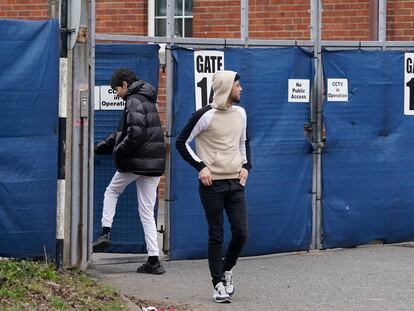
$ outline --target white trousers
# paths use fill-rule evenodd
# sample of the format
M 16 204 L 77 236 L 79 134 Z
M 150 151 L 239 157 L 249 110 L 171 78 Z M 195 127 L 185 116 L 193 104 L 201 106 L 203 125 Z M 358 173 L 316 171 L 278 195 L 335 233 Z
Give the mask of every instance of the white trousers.
M 159 249 L 157 239 L 157 231 L 154 216 L 154 211 L 158 185 L 161 177 L 158 177 L 137 175 L 132 173 L 122 173 L 117 171 L 105 191 L 103 204 L 102 225 L 104 227 L 111 227 L 115 213 L 118 197 L 131 182 L 135 181 L 137 189 L 138 211 L 144 232 L 146 245 L 149 256 L 159 256 Z

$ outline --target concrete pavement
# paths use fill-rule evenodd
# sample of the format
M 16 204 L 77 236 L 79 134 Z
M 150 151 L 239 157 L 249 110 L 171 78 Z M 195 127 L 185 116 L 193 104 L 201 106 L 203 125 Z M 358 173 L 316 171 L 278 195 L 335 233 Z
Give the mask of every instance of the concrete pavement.
M 241 258 L 234 270 L 234 277 L 236 292 L 231 304 L 215 304 L 212 299 L 212 289 L 206 260 L 176 261 L 165 261 L 166 274 L 159 276 L 139 274 L 135 272 L 138 264 L 144 262 L 147 257 L 140 255 L 110 254 L 95 254 L 93 263 L 87 272 L 99 282 L 113 286 L 125 295 L 175 306 L 177 310 L 235 310 L 239 311 L 268 310 L 365 310 L 414 310 L 414 243 L 403 243 L 392 245 L 374 245 L 355 248 L 280 254 L 255 257 Z

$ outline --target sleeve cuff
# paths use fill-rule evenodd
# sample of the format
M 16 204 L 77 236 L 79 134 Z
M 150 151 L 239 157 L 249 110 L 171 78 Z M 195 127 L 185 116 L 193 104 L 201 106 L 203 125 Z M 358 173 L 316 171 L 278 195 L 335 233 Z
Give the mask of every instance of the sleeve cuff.
M 196 168 L 198 171 L 199 172 L 204 168 L 207 166 L 203 163 L 205 162 L 199 162 L 196 167 Z
M 250 171 L 251 167 L 252 168 L 251 164 L 247 163 L 246 163 L 242 165 L 242 168 L 246 169 L 246 170 Z

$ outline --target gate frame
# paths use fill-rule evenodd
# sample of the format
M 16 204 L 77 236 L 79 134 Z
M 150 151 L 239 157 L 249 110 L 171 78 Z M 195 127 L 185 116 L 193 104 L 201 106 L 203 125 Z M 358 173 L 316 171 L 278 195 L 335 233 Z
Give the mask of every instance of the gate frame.
M 127 35 L 95 34 L 95 0 L 89 0 L 90 10 L 89 15 L 90 43 L 89 47 L 90 51 L 89 56 L 90 76 L 89 99 L 93 100 L 95 60 L 94 48 L 97 40 L 108 41 L 154 43 L 166 44 L 166 51 L 165 55 L 167 72 L 166 81 L 166 123 L 167 157 L 165 180 L 165 232 L 163 250 L 168 251 L 170 239 L 170 195 L 171 165 L 170 148 L 173 117 L 172 113 L 174 66 L 171 48 L 175 46 L 190 48 L 252 47 L 256 48 L 271 47 L 303 47 L 312 50 L 314 55 L 315 71 L 314 81 L 311 93 L 309 121 L 311 125 L 310 143 L 315 147 L 312 156 L 312 234 L 310 249 L 321 249 L 323 241 L 322 202 L 322 193 L 321 158 L 324 146 L 323 127 L 323 73 L 321 57 L 322 48 L 343 49 L 363 48 L 368 49 L 405 49 L 414 48 L 414 41 L 386 41 L 386 0 L 372 0 L 370 4 L 376 1 L 375 6 L 375 21 L 377 41 L 348 41 L 322 40 L 321 34 L 322 22 L 322 0 L 310 0 L 310 27 L 311 40 L 266 40 L 250 39 L 248 35 L 248 17 L 249 7 L 248 0 L 240 0 L 241 8 L 240 14 L 241 20 L 240 27 L 241 39 L 211 38 L 174 38 L 174 10 L 175 0 L 167 0 L 167 26 L 166 37 L 156 37 Z M 93 181 L 93 151 L 89 160 L 90 169 L 89 174 L 89 182 Z M 89 189 L 89 204 L 93 207 L 93 183 Z M 87 246 L 91 244 L 92 227 L 89 222 Z M 90 108 L 90 119 L 93 123 L 94 110 Z M 93 130 L 89 134 L 89 141 L 93 142 Z M 91 259 L 91 249 L 87 257 Z

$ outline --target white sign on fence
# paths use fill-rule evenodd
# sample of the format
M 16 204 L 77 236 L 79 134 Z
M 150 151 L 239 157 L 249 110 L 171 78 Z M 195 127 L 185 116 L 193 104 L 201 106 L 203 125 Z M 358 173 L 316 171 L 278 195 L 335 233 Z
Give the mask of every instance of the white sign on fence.
M 196 110 L 200 109 L 210 103 L 212 99 L 211 82 L 212 76 L 215 72 L 220 70 L 224 70 L 224 52 L 220 51 L 194 51 L 194 66 L 195 74 L 194 72 L 195 82 L 195 98 Z
M 117 96 L 115 91 L 109 86 L 101 86 L 100 89 L 100 106 L 101 110 L 123 110 L 125 105 L 125 101 L 121 98 Z
M 348 101 L 348 79 L 331 78 L 327 78 L 327 101 L 332 101 L 339 102 L 337 101 L 346 102 Z
M 288 102 L 295 102 L 308 103 L 310 98 L 310 80 L 308 79 L 288 79 Z
M 95 110 L 123 110 L 125 105 L 125 101 L 121 98 L 117 96 L 115 91 L 109 86 L 95 86 L 95 101 L 94 106 Z
M 404 70 L 404 114 L 407 115 L 414 115 L 414 53 L 405 53 Z

